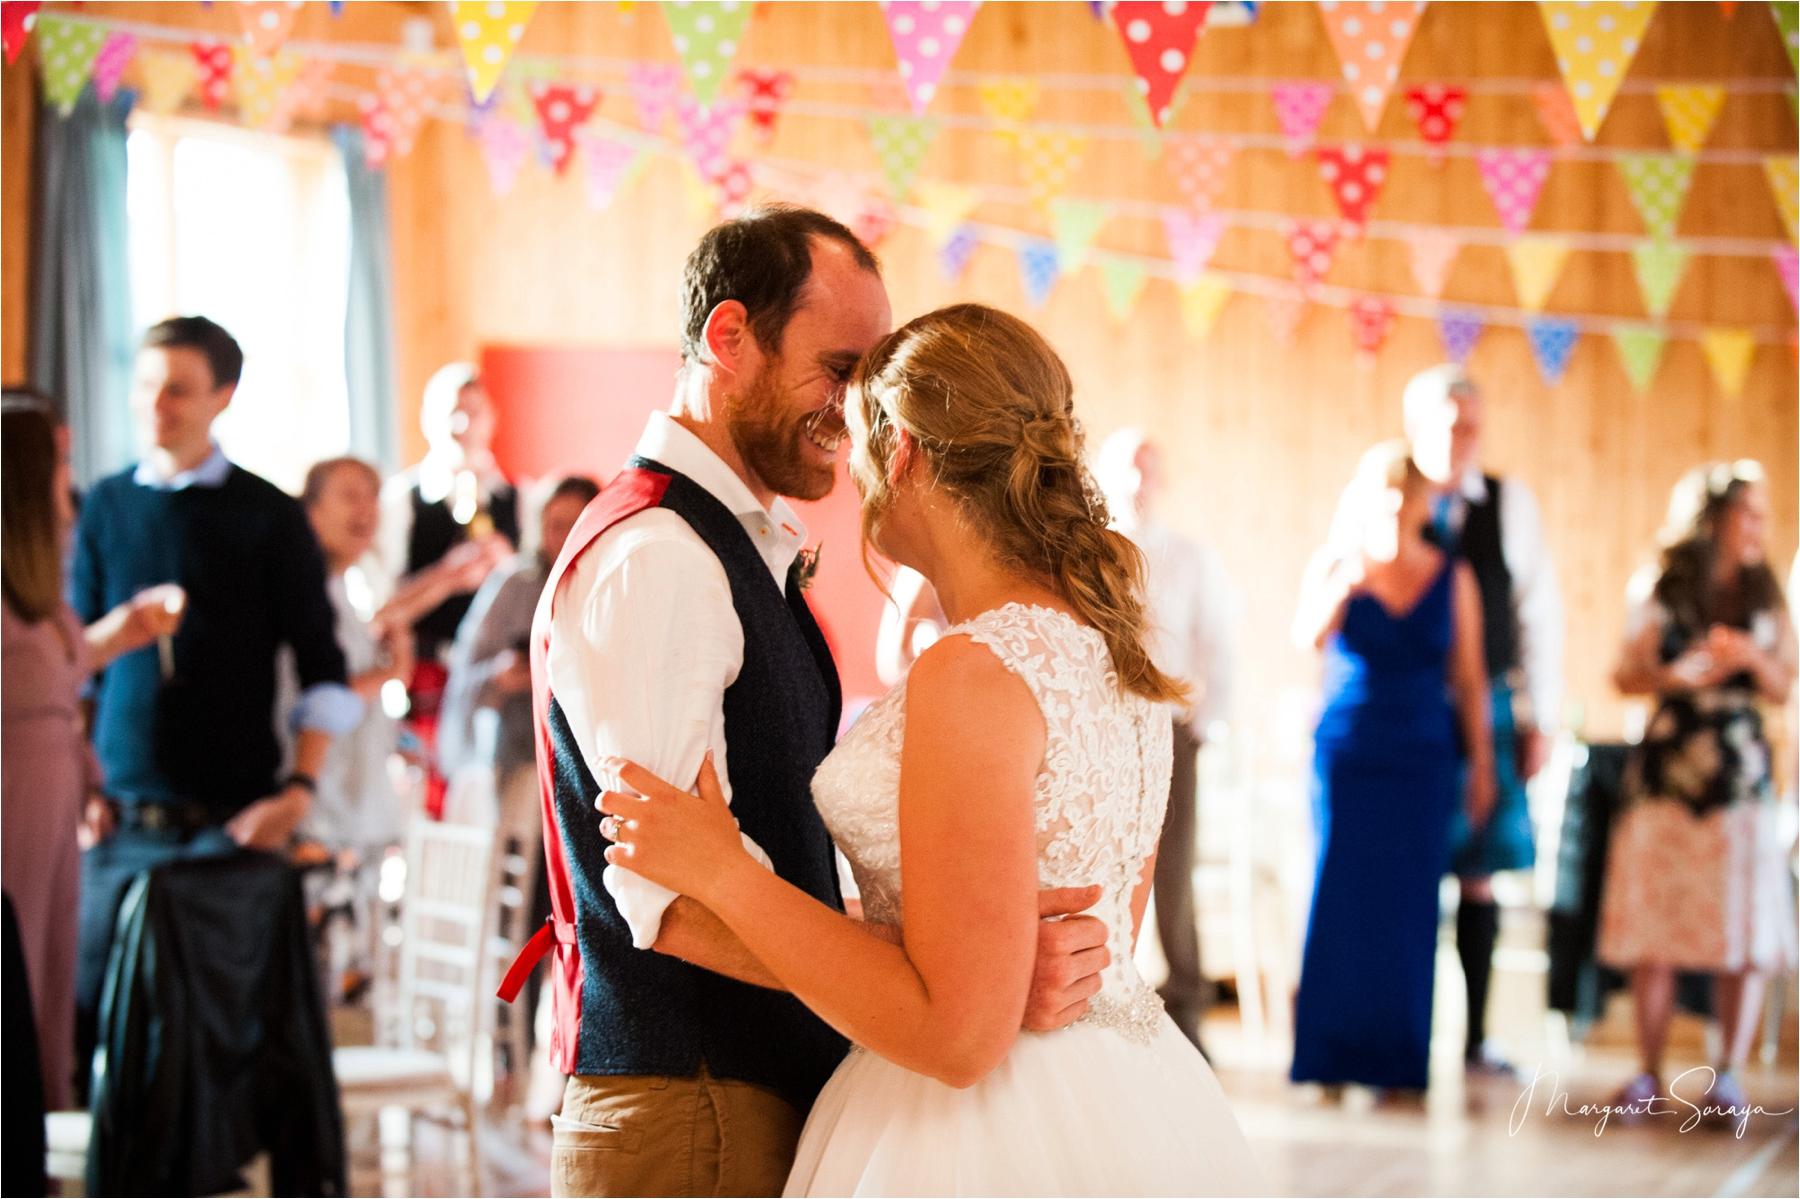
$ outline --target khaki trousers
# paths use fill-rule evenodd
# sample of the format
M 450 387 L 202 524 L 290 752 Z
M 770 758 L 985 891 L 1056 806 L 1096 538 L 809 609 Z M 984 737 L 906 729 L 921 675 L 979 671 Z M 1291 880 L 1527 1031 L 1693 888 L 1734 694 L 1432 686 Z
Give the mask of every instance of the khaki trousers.
M 702 1065 L 698 1077 L 574 1075 L 567 1080 L 561 1114 L 553 1120 L 552 1196 L 779 1196 L 791 1169 L 803 1121 L 802 1114 L 771 1090 L 741 1081 L 716 1078 Z

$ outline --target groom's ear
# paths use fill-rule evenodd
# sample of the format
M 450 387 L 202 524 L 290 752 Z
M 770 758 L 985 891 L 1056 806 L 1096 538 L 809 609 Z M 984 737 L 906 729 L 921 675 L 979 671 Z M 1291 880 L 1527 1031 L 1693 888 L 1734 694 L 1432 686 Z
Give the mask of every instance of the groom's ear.
M 748 311 L 741 301 L 725 299 L 710 312 L 703 328 L 703 338 L 711 364 L 728 373 L 741 375 L 751 364 L 746 357 L 746 353 L 756 353 L 757 347 L 754 334 L 749 325 Z

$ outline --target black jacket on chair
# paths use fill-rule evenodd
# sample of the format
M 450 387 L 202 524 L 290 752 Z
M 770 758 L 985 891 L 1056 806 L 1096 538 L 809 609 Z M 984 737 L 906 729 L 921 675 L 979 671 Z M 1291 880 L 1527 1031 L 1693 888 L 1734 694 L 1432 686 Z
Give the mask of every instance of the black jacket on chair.
M 91 1091 L 92 1130 L 86 1184 L 89 1195 L 205 1195 L 241 1188 L 240 1169 L 260 1151 L 269 1153 L 273 1194 L 339 1196 L 346 1192 L 342 1125 L 327 1025 L 316 979 L 298 876 L 285 863 L 265 853 L 244 852 L 230 857 L 184 861 L 145 872 L 133 883 L 121 906 L 107 972 Z

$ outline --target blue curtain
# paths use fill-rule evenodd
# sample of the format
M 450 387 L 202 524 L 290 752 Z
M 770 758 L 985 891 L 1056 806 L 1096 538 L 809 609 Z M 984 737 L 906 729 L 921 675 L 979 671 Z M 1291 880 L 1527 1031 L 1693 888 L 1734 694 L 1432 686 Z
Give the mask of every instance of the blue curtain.
M 386 474 L 398 468 L 393 345 L 392 274 L 385 175 L 365 165 L 362 129 L 348 125 L 336 125 L 331 135 L 341 154 L 348 187 L 351 236 L 348 303 L 346 308 L 345 357 L 350 413 L 350 451 L 375 462 Z
M 135 443 L 128 401 L 134 344 L 128 253 L 126 121 L 134 98 L 124 89 L 103 105 L 90 86 L 67 118 L 41 105 L 37 122 L 31 313 L 30 370 L 33 385 L 62 401 L 71 427 L 73 472 L 84 485 L 131 462 Z

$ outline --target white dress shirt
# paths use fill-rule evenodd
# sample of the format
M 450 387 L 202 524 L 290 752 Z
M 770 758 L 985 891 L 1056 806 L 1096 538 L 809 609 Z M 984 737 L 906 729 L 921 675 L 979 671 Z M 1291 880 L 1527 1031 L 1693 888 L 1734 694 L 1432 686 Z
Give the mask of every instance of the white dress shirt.
M 709 748 L 728 803 L 732 796 L 724 733 L 723 696 L 742 668 L 743 634 L 722 563 L 687 522 L 675 512 L 653 508 L 625 519 L 603 533 L 572 567 L 552 620 L 547 665 L 549 681 L 588 768 L 603 789 L 623 790 L 615 774 L 601 765 L 610 757 L 623 757 L 684 788 L 692 787 Z M 783 498 L 765 510 L 739 476 L 694 434 L 661 411 L 652 413 L 634 453 L 680 473 L 717 499 L 740 520 L 780 588 L 806 539 L 806 528 Z M 651 948 L 675 893 L 618 866 L 608 865 L 601 876 L 640 948 Z M 767 857 L 745 837 L 746 844 L 767 865 Z
M 1217 555 L 1207 546 L 1182 536 L 1153 519 L 1136 519 L 1129 516 L 1116 520 L 1116 527 L 1139 547 L 1146 559 L 1146 599 L 1152 626 L 1149 646 L 1153 662 L 1162 671 L 1192 688 L 1191 705 L 1184 717 L 1195 739 L 1205 741 L 1209 725 L 1229 719 L 1232 681 L 1232 631 L 1236 622 L 1236 598 Z

